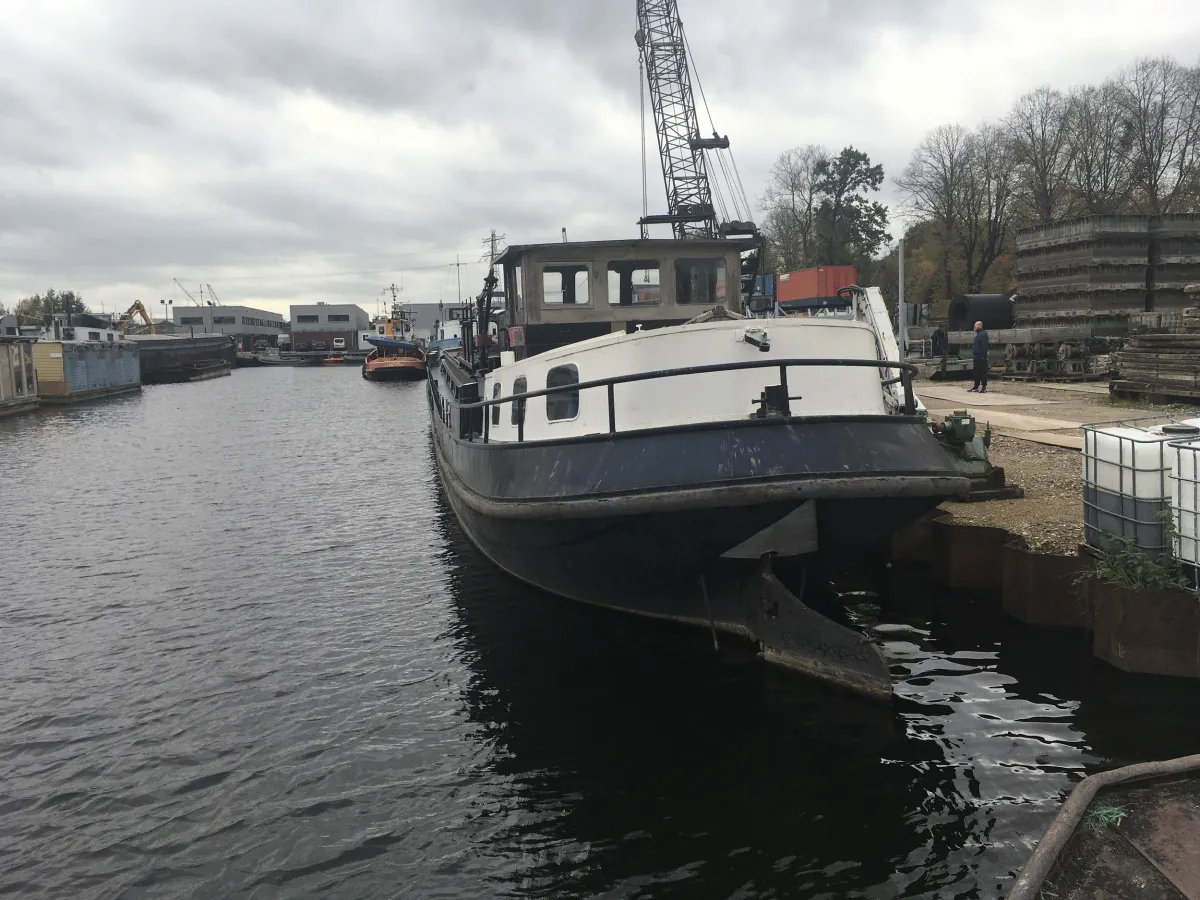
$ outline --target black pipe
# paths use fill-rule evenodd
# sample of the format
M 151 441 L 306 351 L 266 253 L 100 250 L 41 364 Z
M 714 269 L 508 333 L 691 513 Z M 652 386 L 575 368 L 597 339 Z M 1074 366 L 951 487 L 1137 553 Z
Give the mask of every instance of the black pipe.
M 984 328 L 992 330 L 1007 329 L 1014 327 L 1014 294 L 973 294 L 959 295 L 952 300 L 948 309 L 949 331 L 972 331 L 975 321 L 982 321 Z

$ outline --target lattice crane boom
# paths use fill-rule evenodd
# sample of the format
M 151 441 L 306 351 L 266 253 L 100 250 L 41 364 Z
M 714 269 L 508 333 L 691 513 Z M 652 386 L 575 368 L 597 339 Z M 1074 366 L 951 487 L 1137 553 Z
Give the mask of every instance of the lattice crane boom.
M 670 224 L 677 239 L 702 238 L 753 230 L 753 224 L 748 222 L 718 223 L 706 151 L 729 151 L 729 138 L 715 133 L 709 138 L 701 137 L 688 60 L 689 54 L 676 0 L 637 0 L 638 29 L 635 38 L 642 56 L 650 98 L 669 210 L 667 214 L 644 216 L 639 222 L 643 229 L 652 224 Z M 729 187 L 736 213 L 741 212 L 737 201 L 745 199 L 739 183 Z M 730 174 L 724 163 L 717 161 L 728 179 Z M 746 204 L 745 215 L 749 219 L 749 210 Z

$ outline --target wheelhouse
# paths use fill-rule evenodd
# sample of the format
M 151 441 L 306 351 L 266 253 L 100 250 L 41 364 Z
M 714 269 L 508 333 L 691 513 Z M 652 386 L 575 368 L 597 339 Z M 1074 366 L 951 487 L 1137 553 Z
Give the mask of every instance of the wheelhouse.
M 499 349 L 513 351 L 516 360 L 610 333 L 682 324 L 715 307 L 740 314 L 741 255 L 759 246 L 757 240 L 644 240 L 514 245 L 496 260 L 503 273 L 505 326 L 499 333 Z

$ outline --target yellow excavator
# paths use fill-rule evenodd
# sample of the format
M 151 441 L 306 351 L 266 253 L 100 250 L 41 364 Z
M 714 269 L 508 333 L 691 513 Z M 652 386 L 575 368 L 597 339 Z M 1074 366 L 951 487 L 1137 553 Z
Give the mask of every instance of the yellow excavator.
M 118 326 L 121 333 L 128 334 L 133 330 L 135 315 L 139 315 L 145 323 L 149 334 L 156 334 L 156 327 L 154 321 L 140 300 L 136 300 L 126 312 L 121 315 Z

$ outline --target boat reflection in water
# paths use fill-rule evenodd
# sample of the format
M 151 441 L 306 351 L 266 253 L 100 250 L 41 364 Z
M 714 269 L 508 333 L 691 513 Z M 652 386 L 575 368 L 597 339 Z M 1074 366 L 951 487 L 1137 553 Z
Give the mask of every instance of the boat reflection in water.
M 473 674 L 463 695 L 468 714 L 492 748 L 492 768 L 510 790 L 479 814 L 496 819 L 486 852 L 520 861 L 506 877 L 526 897 L 638 896 L 652 888 L 654 897 L 732 896 L 750 883 L 749 896 L 800 896 L 888 882 L 900 860 L 925 858 L 926 833 L 910 824 L 927 796 L 952 792 L 951 777 L 938 743 L 908 740 L 894 713 L 757 663 L 751 647 L 725 641 L 717 656 L 706 634 L 628 618 L 607 610 L 565 602 L 496 575 L 443 506 L 438 518 L 448 545 L 448 585 L 458 611 L 454 643 Z M 939 840 L 950 845 L 966 843 L 972 825 L 962 820 L 939 826 Z

